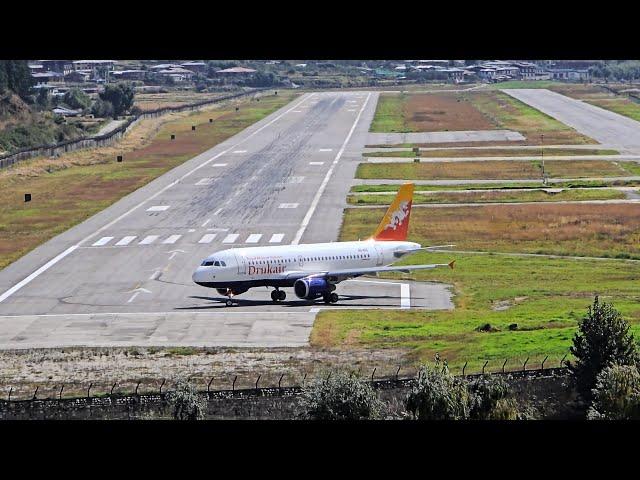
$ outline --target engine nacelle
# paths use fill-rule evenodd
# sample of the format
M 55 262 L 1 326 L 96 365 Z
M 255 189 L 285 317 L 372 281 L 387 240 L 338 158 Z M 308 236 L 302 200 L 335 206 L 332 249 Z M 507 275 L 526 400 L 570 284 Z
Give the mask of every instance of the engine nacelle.
M 322 294 L 332 290 L 332 285 L 327 282 L 325 278 L 321 277 L 307 277 L 297 280 L 294 284 L 294 291 L 297 297 L 303 299 L 314 299 L 322 295 Z

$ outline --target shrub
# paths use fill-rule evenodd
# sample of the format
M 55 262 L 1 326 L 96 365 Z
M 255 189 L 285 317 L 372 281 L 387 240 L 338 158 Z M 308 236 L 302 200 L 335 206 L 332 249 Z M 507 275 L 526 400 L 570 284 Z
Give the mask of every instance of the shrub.
M 315 381 L 308 387 L 304 389 L 301 402 L 306 417 L 315 420 L 359 420 L 380 418 L 382 410 L 382 405 L 375 392 L 369 383 L 355 375 L 344 372 L 333 372 L 329 375 Z
M 600 303 L 596 295 L 593 305 L 589 306 L 587 314 L 580 322 L 578 330 L 573 339 L 573 346 L 569 349 L 576 358 L 576 363 L 570 362 L 569 367 L 575 377 L 578 392 L 583 400 L 591 401 L 591 392 L 595 385 L 598 374 L 605 368 L 614 364 L 623 365 L 634 365 L 638 359 L 637 350 L 633 335 L 629 333 L 629 325 L 614 308 L 610 303 Z
M 420 368 L 417 379 L 407 397 L 405 404 L 408 411 L 412 413 L 413 417 L 420 420 L 448 420 L 467 419 L 469 415 L 469 396 L 465 382 L 455 378 L 450 373 L 446 363 L 441 363 L 437 355 L 434 367 L 425 365 Z
M 469 413 L 469 418 L 481 420 L 514 420 L 519 418 L 517 405 L 514 399 L 509 397 L 510 392 L 509 385 L 501 378 L 487 374 L 485 374 L 469 382 L 468 384 L 470 404 Z
M 167 395 L 167 399 L 173 410 L 172 415 L 175 420 L 198 420 L 204 418 L 205 403 L 196 390 L 194 386 L 184 379 L 178 379 L 175 390 Z
M 629 419 L 640 420 L 640 374 L 636 366 L 626 365 L 613 365 L 606 368 L 598 375 L 595 387 L 592 392 L 593 398 L 593 403 L 587 414 L 587 419 L 625 420 Z

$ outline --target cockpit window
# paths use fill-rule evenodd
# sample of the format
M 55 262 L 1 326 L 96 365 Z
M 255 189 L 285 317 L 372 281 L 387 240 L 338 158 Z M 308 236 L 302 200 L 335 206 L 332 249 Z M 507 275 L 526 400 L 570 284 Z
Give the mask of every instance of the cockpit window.
M 226 263 L 224 261 L 220 261 L 221 266 L 226 267 Z
M 215 261 L 214 264 L 214 266 L 220 266 L 220 262 L 219 261 Z

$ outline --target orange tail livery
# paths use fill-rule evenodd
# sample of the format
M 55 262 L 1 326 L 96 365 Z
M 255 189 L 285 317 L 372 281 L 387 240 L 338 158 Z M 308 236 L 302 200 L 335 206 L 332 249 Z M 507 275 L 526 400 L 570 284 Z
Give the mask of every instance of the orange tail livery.
M 372 238 L 378 241 L 405 241 L 407 237 L 414 187 L 413 183 L 406 183 L 401 186 L 397 194 L 375 232 Z

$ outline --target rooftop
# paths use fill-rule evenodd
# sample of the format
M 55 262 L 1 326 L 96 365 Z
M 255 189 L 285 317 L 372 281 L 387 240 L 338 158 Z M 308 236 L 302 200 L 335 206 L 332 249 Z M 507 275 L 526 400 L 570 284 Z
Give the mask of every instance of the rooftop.
M 218 70 L 217 73 L 254 73 L 257 71 L 256 70 L 248 68 L 242 67 L 232 67 L 234 68 L 229 68 L 221 70 Z

